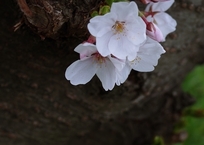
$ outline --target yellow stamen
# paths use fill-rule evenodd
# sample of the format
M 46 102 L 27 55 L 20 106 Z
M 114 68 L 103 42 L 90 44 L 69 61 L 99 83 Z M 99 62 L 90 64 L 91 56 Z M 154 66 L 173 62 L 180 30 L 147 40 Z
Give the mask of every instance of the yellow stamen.
M 137 56 L 134 60 L 131 61 L 131 64 L 134 65 L 135 65 L 141 61 L 141 58 Z
M 122 22 L 116 21 L 115 25 L 113 25 L 112 29 L 113 27 L 116 33 L 120 33 L 123 32 L 123 31 L 125 27 L 124 26 L 124 22 Z
M 95 60 L 100 64 L 104 63 L 105 61 L 104 57 L 102 56 L 98 53 L 97 53 L 93 56 L 95 56 Z

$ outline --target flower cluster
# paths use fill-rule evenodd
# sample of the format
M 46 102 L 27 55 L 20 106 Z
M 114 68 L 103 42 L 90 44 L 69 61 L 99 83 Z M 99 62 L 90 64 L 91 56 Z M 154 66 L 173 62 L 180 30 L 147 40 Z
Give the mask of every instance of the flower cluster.
M 141 0 L 146 4 L 148 4 L 144 12 L 139 12 L 136 2 L 122 2 L 112 3 L 110 11 L 104 15 L 99 15 L 92 18 L 88 25 L 88 29 L 91 35 L 87 41 L 78 45 L 75 49 L 76 52 L 80 54 L 80 59 L 71 64 L 67 69 L 64 76 L 74 85 L 85 84 L 90 81 L 95 74 L 99 78 L 102 83 L 103 88 L 107 91 L 113 89 L 115 85 L 119 85 L 125 82 L 132 69 L 137 71 L 144 72 L 153 71 L 158 62 L 161 54 L 165 53 L 165 51 L 159 42 L 165 41 L 166 35 L 174 31 L 176 26 L 176 21 L 169 15 L 165 11 L 173 4 L 174 0 Z

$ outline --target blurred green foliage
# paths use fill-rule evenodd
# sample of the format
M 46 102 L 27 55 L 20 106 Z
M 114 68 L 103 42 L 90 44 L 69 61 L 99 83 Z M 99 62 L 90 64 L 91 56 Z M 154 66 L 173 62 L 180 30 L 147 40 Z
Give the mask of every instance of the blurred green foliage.
M 194 68 L 186 77 L 182 84 L 182 88 L 184 92 L 188 93 L 194 97 L 195 97 L 196 101 L 195 104 L 188 108 L 184 113 L 183 119 L 184 123 L 184 125 L 182 129 L 187 131 L 188 135 L 188 138 L 182 143 L 174 144 L 177 145 L 204 145 L 204 65 L 202 65 Z
M 182 87 L 184 92 L 186 92 L 190 94 L 194 97 L 195 97 L 197 101 L 195 105 L 191 106 L 194 108 L 204 108 L 204 65 L 200 65 L 202 66 L 198 66 L 193 69 L 187 76 L 183 82 Z
M 99 9 L 99 13 L 98 11 L 94 11 L 91 13 L 91 17 L 94 17 L 100 15 L 105 15 L 105 14 L 110 12 L 110 6 L 111 6 L 113 2 L 128 2 L 128 0 L 105 0 L 105 2 L 109 5 L 105 5 L 103 6 Z
M 99 11 L 100 16 L 101 15 L 104 15 L 109 12 L 110 12 L 110 6 L 104 5 L 106 6 L 101 7 Z
M 154 141 L 152 145 L 164 145 L 164 143 L 163 138 L 159 136 L 155 136 Z

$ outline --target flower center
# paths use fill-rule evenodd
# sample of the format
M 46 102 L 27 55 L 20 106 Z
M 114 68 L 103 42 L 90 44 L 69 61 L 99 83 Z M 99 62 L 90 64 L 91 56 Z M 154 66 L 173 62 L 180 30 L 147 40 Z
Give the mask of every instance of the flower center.
M 129 62 L 133 65 L 137 65 L 136 64 L 140 63 L 141 59 L 141 58 L 137 56 L 134 60 L 133 60 Z
M 93 54 L 96 61 L 100 64 L 104 63 L 105 62 L 105 58 L 98 53 L 94 53 L 96 54 Z
M 122 22 L 116 21 L 114 25 L 112 27 L 115 31 L 115 33 L 122 33 L 125 28 L 124 24 L 126 23 L 124 22 Z

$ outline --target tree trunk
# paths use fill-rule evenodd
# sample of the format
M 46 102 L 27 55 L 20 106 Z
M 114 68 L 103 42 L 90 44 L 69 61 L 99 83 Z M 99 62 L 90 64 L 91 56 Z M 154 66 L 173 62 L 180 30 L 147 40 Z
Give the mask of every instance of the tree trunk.
M 6 0 L 0 2 L 1 25 L 0 37 L 0 106 L 0 144 L 5 145 L 57 145 L 115 145 L 151 145 L 154 137 L 158 135 L 163 137 L 167 143 L 172 142 L 173 131 L 175 123 L 179 120 L 181 112 L 184 108 L 192 103 L 193 99 L 181 91 L 181 83 L 186 74 L 196 65 L 204 61 L 204 41 L 201 40 L 204 38 L 204 13 L 202 0 L 191 0 L 192 3 L 177 1 L 168 12 L 176 19 L 178 24 L 176 32 L 170 35 L 163 45 L 167 52 L 161 58 L 158 65 L 154 71 L 149 73 L 141 73 L 132 71 L 128 79 L 123 85 L 116 87 L 111 91 L 105 92 L 102 87 L 97 77 L 95 77 L 86 85 L 73 86 L 65 79 L 64 74 L 67 67 L 73 62 L 78 59 L 78 55 L 72 50 L 88 36 L 86 25 L 90 17 L 91 12 L 98 9 L 103 3 L 99 0 L 47 0 L 43 1 L 37 0 L 28 0 L 27 3 L 31 13 L 24 8 L 21 1 L 21 11 L 16 1 Z M 25 24 L 15 32 L 12 31 L 12 26 L 20 20 L 22 16 Z

